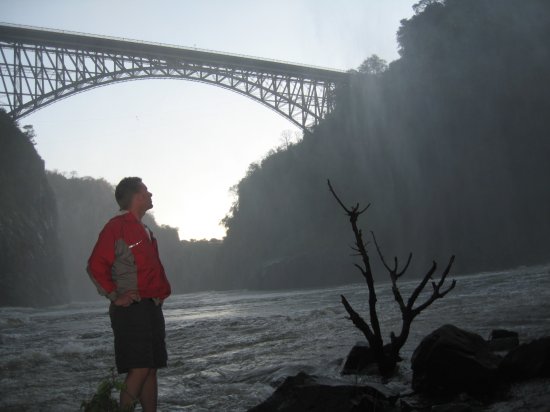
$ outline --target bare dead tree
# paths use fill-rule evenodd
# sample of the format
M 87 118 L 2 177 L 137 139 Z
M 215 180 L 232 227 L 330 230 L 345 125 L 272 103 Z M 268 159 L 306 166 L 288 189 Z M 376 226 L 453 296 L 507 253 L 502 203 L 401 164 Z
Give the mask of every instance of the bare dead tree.
M 398 280 L 405 274 L 412 260 L 412 253 L 410 253 L 404 266 L 400 270 L 397 256 L 394 258 L 392 267 L 388 264 L 373 232 L 371 233 L 377 253 L 390 278 L 393 296 L 399 307 L 402 319 L 401 330 L 397 336 L 391 331 L 389 344 L 385 345 L 382 336 L 376 306 L 377 299 L 370 259 L 362 231 L 358 226 L 358 219 L 371 205 L 361 208 L 359 203 L 351 207 L 346 207 L 337 194 L 328 179 L 329 190 L 346 213 L 349 218 L 355 239 L 355 246 L 351 247 L 361 259 L 361 264 L 355 264 L 363 276 L 367 284 L 369 294 L 368 297 L 370 324 L 361 317 L 353 308 L 343 294 L 341 296 L 342 302 L 352 322 L 365 336 L 373 352 L 380 373 L 384 376 L 391 374 L 394 370 L 397 363 L 400 359 L 399 354 L 409 335 L 412 322 L 420 313 L 438 299 L 442 298 L 456 286 L 456 279 L 446 289 L 442 290 L 447 276 L 453 264 L 455 256 L 453 255 L 438 281 L 431 280 L 437 268 L 437 263 L 433 262 L 431 267 L 414 290 L 406 303 L 397 284 Z M 433 288 L 430 296 L 421 304 L 417 304 L 417 300 L 430 280 Z

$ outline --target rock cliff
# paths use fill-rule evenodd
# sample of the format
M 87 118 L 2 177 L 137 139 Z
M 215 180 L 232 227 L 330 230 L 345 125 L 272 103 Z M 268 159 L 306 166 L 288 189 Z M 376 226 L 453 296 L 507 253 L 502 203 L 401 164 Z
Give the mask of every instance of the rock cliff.
M 23 133 L 5 112 L 0 111 L 0 187 L 2 192 L 0 198 L 0 306 L 41 306 L 65 303 L 68 299 L 62 259 L 56 230 L 57 216 L 55 198 L 46 177 L 44 162 L 35 150 L 32 140 L 32 132 Z

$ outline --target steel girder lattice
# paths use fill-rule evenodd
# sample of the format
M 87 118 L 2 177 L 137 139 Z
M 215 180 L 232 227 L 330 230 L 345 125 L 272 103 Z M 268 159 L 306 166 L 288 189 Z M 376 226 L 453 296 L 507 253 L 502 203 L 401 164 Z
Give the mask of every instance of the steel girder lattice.
M 325 69 L 308 68 L 296 65 L 224 54 L 157 45 L 159 51 L 155 53 L 154 44 L 99 38 L 107 46 L 79 47 L 77 42 L 71 40 L 67 46 L 58 41 L 50 45 L 24 37 L 20 40 L 14 35 L 7 38 L 0 32 L 0 104 L 13 118 L 21 118 L 58 100 L 89 89 L 112 83 L 138 79 L 155 78 L 183 79 L 213 84 L 239 93 L 261 102 L 306 130 L 315 125 L 330 112 L 334 104 L 334 92 L 337 83 L 342 80 L 344 73 Z M 117 51 L 109 45 L 119 44 L 135 46 L 131 48 L 120 47 Z M 148 52 L 140 52 L 140 45 L 146 48 Z M 52 35 L 52 31 L 45 31 L 45 35 Z M 91 37 L 80 36 L 87 40 Z

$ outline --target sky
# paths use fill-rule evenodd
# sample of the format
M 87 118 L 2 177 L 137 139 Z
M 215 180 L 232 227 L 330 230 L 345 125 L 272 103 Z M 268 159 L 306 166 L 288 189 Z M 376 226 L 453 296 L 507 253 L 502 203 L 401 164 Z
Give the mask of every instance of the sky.
M 52 104 L 20 120 L 20 125 L 33 124 L 36 134 L 37 150 L 44 160 L 47 169 L 104 179 L 115 185 L 124 176 L 141 176 L 153 195 L 153 213 L 158 223 L 177 227 L 181 239 L 200 239 L 221 238 L 226 234 L 219 222 L 229 211 L 235 199 L 230 189 L 242 179 L 251 163 L 261 160 L 269 150 L 282 144 L 282 135 L 301 131 L 296 126 L 267 107 L 234 92 L 210 85 L 181 80 L 155 80 L 149 79 L 114 84 L 81 93 Z M 200 48 L 345 70 L 358 67 L 365 58 L 375 53 L 389 62 L 398 58 L 396 36 L 400 20 L 411 17 L 415 0 L 160 0 L 153 1 L 132 0 L 0 0 L 0 21 L 4 22 Z M 117 210 L 113 200 L 113 213 Z

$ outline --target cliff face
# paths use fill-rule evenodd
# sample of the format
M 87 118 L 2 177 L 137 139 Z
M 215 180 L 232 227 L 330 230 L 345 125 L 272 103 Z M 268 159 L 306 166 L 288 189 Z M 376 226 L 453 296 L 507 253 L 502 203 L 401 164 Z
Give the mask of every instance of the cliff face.
M 2 193 L 0 197 L 0 306 L 41 306 L 65 303 L 68 299 L 62 259 L 56 231 L 57 217 L 55 198 L 46 178 L 44 164 L 27 135 L 19 130 L 17 126 L 5 112 L 0 112 L 0 186 Z
M 543 39 L 550 39 L 550 1 L 519 2 L 512 0 L 490 0 L 419 1 L 413 18 L 402 21 L 398 34 L 401 58 L 391 63 L 385 72 L 350 73 L 347 84 L 337 86 L 335 110 L 300 141 L 275 152 L 253 166 L 235 188 L 237 200 L 224 222 L 228 230 L 221 251 L 220 265 L 225 271 L 220 281 L 234 288 L 283 288 L 299 286 L 314 286 L 361 281 L 361 276 L 351 267 L 350 248 L 353 236 L 341 209 L 328 191 L 326 181 L 329 177 L 346 205 L 373 203 L 360 222 L 366 240 L 372 240 L 366 231 L 374 230 L 385 254 L 405 258 L 410 251 L 415 255 L 407 273 L 411 276 L 424 274 L 434 258 L 441 266 L 454 253 L 457 257 L 453 273 L 469 273 L 548 263 L 550 246 L 550 161 L 550 51 Z M 372 262 L 381 280 L 389 281 L 372 245 Z
M 72 301 L 80 301 L 97 299 L 101 298 L 85 270 L 88 258 L 103 226 L 116 212 L 112 185 L 103 180 L 95 180 L 87 178 L 67 178 L 59 174 L 48 172 L 48 180 L 53 190 L 57 204 L 58 214 L 63 217 L 59 220 L 58 228 L 59 238 L 63 255 L 69 294 Z
M 61 217 L 58 226 L 58 230 L 64 261 L 69 294 L 72 301 L 78 301 L 104 299 L 98 293 L 85 270 L 87 261 L 100 232 L 106 222 L 118 213 L 114 195 L 114 187 L 105 180 L 86 177 L 69 177 L 53 172 L 48 172 L 48 180 L 55 194 L 58 212 Z M 180 241 L 176 228 L 157 224 L 152 214 L 147 214 L 143 220 L 153 232 L 159 243 L 159 252 L 174 294 L 217 287 L 214 283 L 209 283 L 213 277 L 211 273 L 215 270 L 213 257 L 219 245 L 217 241 L 200 241 L 194 242 Z

